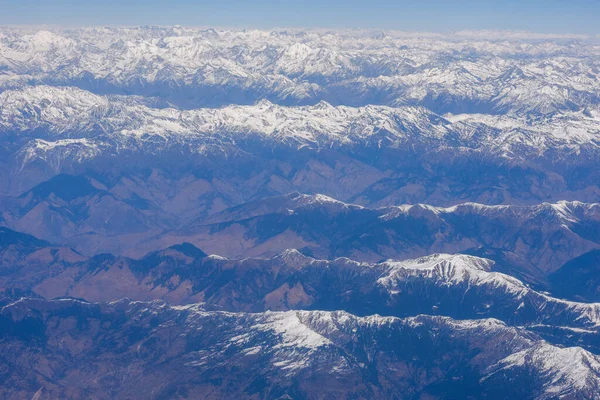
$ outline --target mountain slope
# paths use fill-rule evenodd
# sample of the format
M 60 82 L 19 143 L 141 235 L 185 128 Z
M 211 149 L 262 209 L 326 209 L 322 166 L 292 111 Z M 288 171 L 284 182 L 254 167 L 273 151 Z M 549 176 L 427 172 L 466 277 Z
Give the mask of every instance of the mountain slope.
M 53 245 L 29 235 L 14 231 L 4 227 L 0 227 L 0 289 L 9 289 L 20 287 L 30 288 L 42 280 L 56 274 L 63 273 L 64 269 L 74 264 L 86 260 L 84 256 L 70 248 L 62 246 Z

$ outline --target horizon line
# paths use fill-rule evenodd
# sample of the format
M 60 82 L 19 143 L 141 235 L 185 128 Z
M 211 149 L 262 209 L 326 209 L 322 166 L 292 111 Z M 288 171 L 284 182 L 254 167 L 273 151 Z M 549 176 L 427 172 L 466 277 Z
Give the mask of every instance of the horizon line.
M 61 31 L 106 28 L 104 29 L 131 29 L 150 28 L 171 29 L 175 28 L 188 29 L 239 32 L 251 31 L 270 32 L 280 32 L 289 31 L 322 33 L 355 32 L 376 32 L 386 34 L 401 34 L 414 36 L 449 37 L 457 37 L 487 39 L 519 39 L 542 40 L 560 39 L 569 40 L 581 40 L 600 39 L 600 34 L 541 32 L 532 30 L 496 29 L 462 29 L 445 31 L 417 30 L 408 30 L 366 27 L 318 27 L 278 26 L 270 28 L 263 27 L 241 26 L 211 25 L 163 24 L 86 24 L 79 25 L 59 24 L 45 24 L 0 24 L 0 29 L 47 30 Z

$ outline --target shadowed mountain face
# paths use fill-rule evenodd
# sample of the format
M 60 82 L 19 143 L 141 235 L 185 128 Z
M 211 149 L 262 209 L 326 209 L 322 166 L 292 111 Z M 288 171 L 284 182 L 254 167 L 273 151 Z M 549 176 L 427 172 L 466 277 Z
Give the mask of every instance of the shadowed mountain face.
M 593 250 L 569 261 L 559 269 L 551 274 L 549 278 L 556 294 L 566 298 L 575 299 L 582 299 L 596 302 L 600 301 L 600 250 Z
M 600 48 L 590 39 L 518 33 L 477 32 L 436 35 L 359 31 L 238 31 L 171 27 L 50 29 L 0 28 L 0 398 L 41 400 L 61 398 L 120 399 L 327 399 L 597 399 L 600 392 L 600 302 L 600 278 Z
M 49 180 L 39 184 L 26 193 L 22 194 L 20 198 L 27 198 L 35 202 L 43 201 L 53 196 L 68 203 L 78 198 L 88 198 L 102 192 L 92 185 L 88 180 L 81 176 L 74 176 L 62 174 L 56 176 Z

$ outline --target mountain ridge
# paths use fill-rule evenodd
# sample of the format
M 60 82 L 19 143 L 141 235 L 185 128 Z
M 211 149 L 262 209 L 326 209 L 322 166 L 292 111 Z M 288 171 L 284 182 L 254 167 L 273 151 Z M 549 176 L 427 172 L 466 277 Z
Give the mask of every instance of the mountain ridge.
M 299 312 L 252 314 L 238 314 L 204 311 L 201 306 L 169 307 L 163 304 L 122 301 L 108 304 L 90 304 L 68 299 L 51 301 L 21 299 L 4 306 L 0 314 L 7 340 L 1 345 L 15 348 L 8 362 L 16 369 L 4 376 L 13 384 L 3 387 L 4 395 L 17 395 L 37 391 L 47 396 L 74 398 L 86 390 L 102 398 L 118 395 L 144 395 L 158 388 L 163 395 L 203 396 L 215 390 L 223 397 L 261 395 L 294 395 L 313 396 L 324 391 L 318 377 L 342 381 L 346 385 L 329 385 L 326 391 L 337 397 L 349 397 L 350 393 L 380 397 L 410 394 L 419 395 L 485 393 L 491 398 L 504 398 L 510 394 L 548 400 L 559 394 L 585 400 L 599 388 L 599 363 L 597 356 L 577 348 L 555 348 L 534 335 L 504 325 L 497 320 L 457 321 L 442 317 L 421 316 L 407 319 L 374 316 L 362 318 L 343 312 Z M 38 357 L 63 362 L 63 377 L 44 374 L 37 367 L 26 372 L 20 365 L 43 346 L 44 350 Z M 98 348 L 98 341 L 85 340 L 93 334 L 115 346 L 110 357 L 88 359 Z M 51 341 L 57 337 L 67 337 L 80 348 L 75 354 L 65 353 Z M 446 372 L 421 378 L 409 377 L 412 368 L 424 373 L 436 367 Z M 64 322 L 76 315 L 82 323 L 65 331 Z M 512 370 L 518 384 L 507 385 L 503 372 Z M 449 346 L 454 349 L 453 357 L 441 358 L 439 350 Z M 172 357 L 162 357 L 169 336 Z M 211 380 L 234 373 L 237 381 Z M 112 391 L 107 393 L 102 383 L 108 380 L 113 381 Z M 166 379 L 172 380 L 168 389 L 156 387 Z M 560 353 L 565 364 L 546 355 Z M 26 381 L 15 379 L 15 373 L 22 373 L 30 379 Z M 111 371 L 108 376 L 99 363 L 108 363 Z M 77 386 L 67 383 L 78 376 L 83 378 Z M 105 377 L 98 383 L 93 379 L 102 373 Z M 237 372 L 242 368 L 248 372 L 242 376 Z M 468 349 L 477 350 L 474 359 Z M 198 384 L 198 374 L 206 379 Z M 124 331 L 131 335 L 118 335 Z

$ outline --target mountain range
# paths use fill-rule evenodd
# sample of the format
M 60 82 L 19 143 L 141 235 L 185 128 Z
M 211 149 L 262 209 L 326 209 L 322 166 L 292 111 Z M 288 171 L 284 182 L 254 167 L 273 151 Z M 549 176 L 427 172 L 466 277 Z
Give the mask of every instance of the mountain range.
M 0 27 L 0 397 L 8 399 L 159 399 L 208 398 L 264 399 L 383 398 L 418 399 L 600 399 L 600 129 L 600 47 L 593 37 L 497 32 L 415 33 L 372 30 L 237 30 L 147 26 L 73 28 Z

